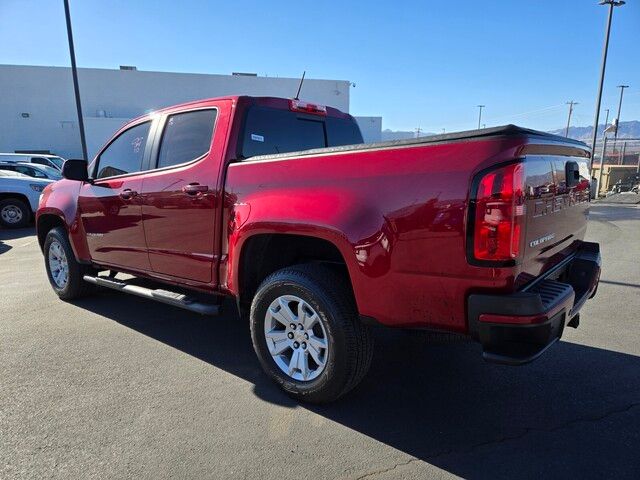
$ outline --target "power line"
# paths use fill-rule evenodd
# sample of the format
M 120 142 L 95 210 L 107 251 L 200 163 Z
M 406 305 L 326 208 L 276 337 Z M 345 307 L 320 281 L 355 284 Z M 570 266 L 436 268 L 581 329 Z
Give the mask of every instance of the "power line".
M 495 120 L 505 119 L 517 117 L 526 116 L 532 114 L 550 110 L 557 109 L 566 105 L 561 103 L 562 104 L 558 104 L 537 109 L 529 111 L 513 114 L 506 115 L 498 117 L 491 117 L 489 122 L 495 122 Z

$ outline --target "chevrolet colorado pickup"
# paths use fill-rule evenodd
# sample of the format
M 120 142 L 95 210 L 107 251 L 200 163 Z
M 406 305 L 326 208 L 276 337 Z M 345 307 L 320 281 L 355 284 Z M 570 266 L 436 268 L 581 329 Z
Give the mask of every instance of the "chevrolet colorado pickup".
M 290 395 L 311 402 L 333 401 L 354 387 L 366 373 L 373 355 L 372 325 L 431 330 L 467 335 L 480 342 L 485 360 L 517 365 L 532 361 L 562 336 L 565 326 L 578 327 L 580 307 L 596 293 L 600 270 L 599 244 L 584 241 L 590 196 L 589 150 L 582 142 L 512 126 L 365 145 L 354 118 L 337 110 L 296 100 L 235 96 L 194 102 L 151 113 L 124 125 L 90 163 L 70 159 L 63 166 L 64 179 L 45 188 L 37 214 L 37 232 L 50 282 L 60 299 L 71 300 L 100 285 L 208 315 L 218 314 L 225 296 L 234 296 L 242 319 L 248 319 L 254 349 L 266 373 Z

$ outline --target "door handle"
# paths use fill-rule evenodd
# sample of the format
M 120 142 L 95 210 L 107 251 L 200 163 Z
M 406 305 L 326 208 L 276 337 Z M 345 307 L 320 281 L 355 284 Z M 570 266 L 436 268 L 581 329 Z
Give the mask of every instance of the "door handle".
M 124 200 L 129 200 L 134 197 L 138 195 L 138 192 L 130 189 L 123 189 L 119 194 L 120 197 Z
M 201 185 L 197 183 L 191 183 L 181 188 L 183 192 L 189 195 L 196 195 L 205 193 L 209 191 L 209 187 L 205 185 Z

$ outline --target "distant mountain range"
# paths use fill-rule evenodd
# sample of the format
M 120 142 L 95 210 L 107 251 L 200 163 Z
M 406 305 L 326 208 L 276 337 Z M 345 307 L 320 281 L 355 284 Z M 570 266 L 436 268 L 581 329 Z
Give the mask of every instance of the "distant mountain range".
M 640 138 L 640 121 L 635 120 L 633 121 L 620 122 L 618 133 L 618 138 Z M 389 129 L 382 130 L 382 141 L 397 140 L 416 138 L 416 131 L 393 131 Z M 585 127 L 576 127 L 569 127 L 569 137 L 583 141 L 587 141 L 592 138 L 593 130 L 593 126 Z M 548 131 L 551 133 L 563 136 L 565 135 L 565 128 Z M 604 124 L 600 124 L 598 128 L 598 138 L 600 139 L 605 126 Z M 436 133 L 426 132 L 421 132 L 419 137 L 436 135 Z M 526 125 L 521 126 L 526 127 Z
M 402 140 L 407 139 L 416 138 L 416 131 L 393 131 L 389 129 L 386 129 L 381 132 L 381 141 Z M 436 133 L 426 132 L 420 132 L 420 137 L 425 137 L 429 136 L 436 135 Z
M 635 121 L 620 122 L 618 130 L 618 138 L 640 138 L 640 121 L 634 120 Z M 568 137 L 584 141 L 591 139 L 593 134 L 593 127 L 570 127 Z M 565 128 L 550 131 L 549 133 L 565 136 Z M 603 123 L 598 126 L 598 139 L 600 139 L 605 127 Z

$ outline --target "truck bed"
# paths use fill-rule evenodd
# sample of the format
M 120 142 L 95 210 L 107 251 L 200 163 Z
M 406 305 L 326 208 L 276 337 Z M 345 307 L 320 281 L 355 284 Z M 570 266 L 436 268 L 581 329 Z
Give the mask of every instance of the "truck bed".
M 565 144 L 573 144 L 580 147 L 587 147 L 585 143 L 577 140 L 540 131 L 521 127 L 511 124 L 501 126 L 448 133 L 408 139 L 379 142 L 312 149 L 278 154 L 262 155 L 241 159 L 241 162 L 277 160 L 303 156 L 362 151 L 409 147 L 413 146 L 454 142 L 474 141 L 491 137 L 514 137 L 527 135 L 536 137 L 546 141 L 561 142 Z

